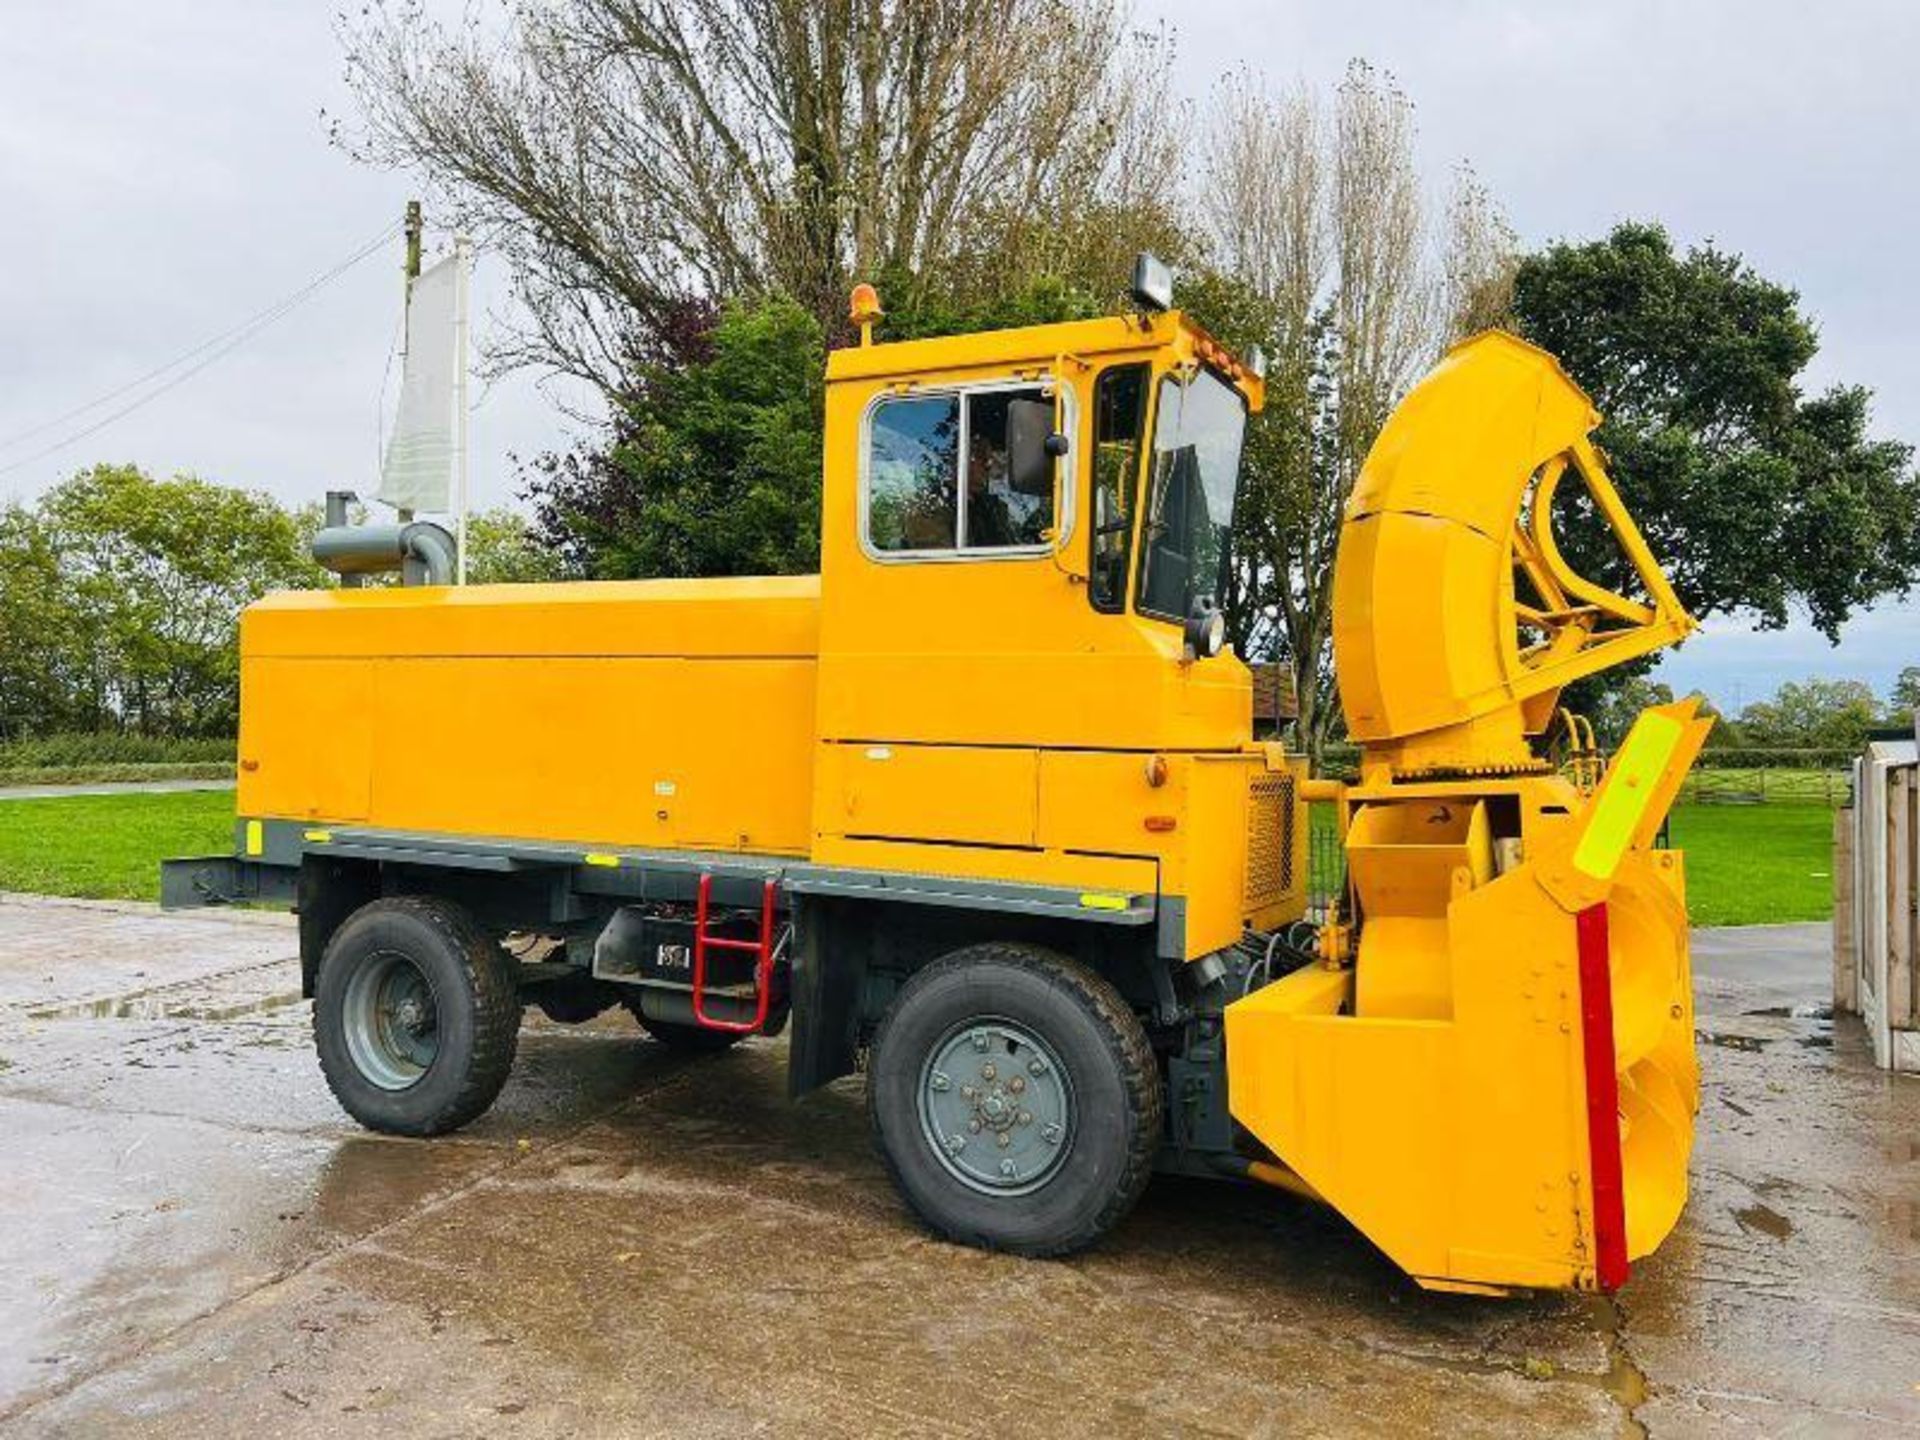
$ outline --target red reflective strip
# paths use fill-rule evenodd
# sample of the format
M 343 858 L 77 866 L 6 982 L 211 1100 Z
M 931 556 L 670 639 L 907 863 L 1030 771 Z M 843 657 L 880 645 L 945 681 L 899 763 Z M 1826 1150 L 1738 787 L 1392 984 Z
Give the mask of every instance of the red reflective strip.
M 1608 1293 L 1619 1288 L 1628 1278 L 1620 1122 L 1610 978 L 1610 944 L 1607 912 L 1604 903 L 1581 910 L 1576 917 L 1586 1098 L 1598 1284 Z

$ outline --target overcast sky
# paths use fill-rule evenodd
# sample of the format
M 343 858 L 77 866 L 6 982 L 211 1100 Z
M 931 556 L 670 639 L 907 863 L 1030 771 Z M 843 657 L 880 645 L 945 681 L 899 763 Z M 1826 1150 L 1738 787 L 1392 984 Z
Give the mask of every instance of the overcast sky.
M 34 453 L 118 408 L 111 404 L 19 443 L 8 442 L 232 327 L 322 273 L 397 219 L 411 185 L 356 166 L 328 145 L 319 112 L 345 106 L 330 4 L 217 0 L 72 0 L 14 6 L 0 37 L 0 500 L 31 496 L 84 463 L 123 459 L 163 473 L 187 470 L 298 502 L 333 486 L 371 487 L 377 463 L 378 402 L 399 308 L 398 243 L 363 262 L 280 322 L 153 403 L 45 459 Z M 1814 383 L 1845 379 L 1873 387 L 1881 433 L 1920 440 L 1920 287 L 1913 281 L 1920 202 L 1914 59 L 1920 52 L 1920 4 L 1710 0 L 1598 4 L 1519 0 L 1178 4 L 1139 0 L 1139 17 L 1177 26 L 1181 82 L 1198 97 L 1233 63 L 1330 87 L 1353 55 L 1393 72 L 1417 103 L 1423 164 L 1435 178 L 1468 159 L 1505 206 L 1525 242 L 1596 236 L 1621 217 L 1657 217 L 1684 243 L 1712 237 L 1800 292 L 1823 337 Z M 1865 678 L 1884 689 L 1900 665 L 1920 662 L 1920 604 L 1862 617 L 1837 651 L 1803 628 L 1763 636 L 1720 622 L 1665 665 L 1668 677 L 1736 705 L 1808 672 Z M 474 414 L 474 488 L 481 504 L 509 499 L 515 484 L 511 461 L 564 442 L 569 428 L 548 390 L 527 376 L 488 389 Z M 507 300 L 484 264 L 477 292 L 497 311 Z

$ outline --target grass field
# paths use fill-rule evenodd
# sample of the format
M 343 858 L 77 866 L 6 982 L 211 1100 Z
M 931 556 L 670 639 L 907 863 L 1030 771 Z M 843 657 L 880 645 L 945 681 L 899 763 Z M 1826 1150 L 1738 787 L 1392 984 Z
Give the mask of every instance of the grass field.
M 0 801 L 0 889 L 95 898 L 158 899 L 158 862 L 163 858 L 231 852 L 233 795 L 229 790 L 214 791 L 107 795 Z
M 227 852 L 231 844 L 231 791 L 82 797 L 0 802 L 0 889 L 103 898 L 157 899 L 157 862 L 166 857 Z M 1691 911 L 1697 924 L 1715 925 L 1825 919 L 1831 914 L 1831 811 L 1820 805 L 1769 804 L 1765 805 L 1682 805 L 1673 812 L 1670 837 L 1687 852 Z
M 1690 915 L 1696 925 L 1754 924 L 1828 919 L 1832 912 L 1833 882 L 1831 872 L 1833 811 L 1823 804 L 1770 804 L 1676 806 L 1668 827 L 1671 843 L 1686 852 Z

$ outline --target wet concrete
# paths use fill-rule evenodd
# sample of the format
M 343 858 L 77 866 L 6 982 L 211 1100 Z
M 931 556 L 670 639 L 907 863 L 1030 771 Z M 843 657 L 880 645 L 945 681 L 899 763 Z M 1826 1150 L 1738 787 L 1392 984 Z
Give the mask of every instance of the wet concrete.
M 11 800 L 130 794 L 154 794 L 230 790 L 235 787 L 232 778 L 219 779 L 192 779 L 106 782 L 60 783 L 0 786 L 0 802 Z
M 791 1106 L 783 1099 L 780 1044 L 758 1042 L 717 1060 L 677 1061 L 617 1016 L 578 1031 L 529 1022 L 514 1078 L 495 1110 L 460 1136 L 422 1144 L 367 1137 L 336 1111 L 311 1057 L 288 924 L 267 916 L 163 917 L 146 908 L 0 898 L 0 1428 L 11 1434 L 467 1434 L 1388 1434 L 1877 1434 L 1920 1426 L 1920 1082 L 1873 1071 L 1858 1031 L 1822 1018 L 1825 931 L 1807 926 L 1701 934 L 1697 950 L 1705 1093 L 1692 1201 L 1678 1231 L 1614 1303 L 1573 1296 L 1494 1302 L 1422 1295 L 1334 1216 L 1275 1194 L 1162 1180 L 1104 1247 L 1066 1263 L 1023 1262 L 936 1243 L 902 1213 L 869 1149 L 858 1081 Z

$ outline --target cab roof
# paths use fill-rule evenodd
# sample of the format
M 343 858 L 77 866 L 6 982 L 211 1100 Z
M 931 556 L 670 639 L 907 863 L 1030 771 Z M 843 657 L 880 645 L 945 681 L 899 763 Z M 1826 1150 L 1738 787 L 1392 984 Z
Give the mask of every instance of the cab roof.
M 1051 368 L 1062 354 L 1088 361 L 1115 354 L 1142 354 L 1159 349 L 1172 349 L 1178 358 L 1211 365 L 1240 388 L 1256 412 L 1264 399 L 1264 381 L 1180 311 L 1117 316 L 913 340 L 852 345 L 829 352 L 827 382 L 909 380 L 973 369 Z

